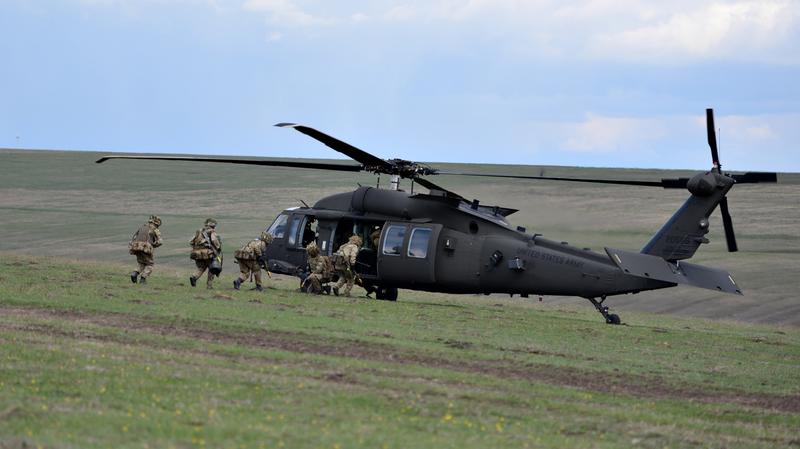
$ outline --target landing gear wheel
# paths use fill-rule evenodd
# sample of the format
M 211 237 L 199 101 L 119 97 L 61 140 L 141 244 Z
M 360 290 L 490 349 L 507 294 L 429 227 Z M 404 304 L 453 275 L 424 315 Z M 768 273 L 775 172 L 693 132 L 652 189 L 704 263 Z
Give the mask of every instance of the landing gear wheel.
M 595 307 L 600 314 L 605 318 L 607 324 L 620 325 L 621 323 L 621 319 L 617 314 L 609 313 L 609 308 L 603 305 L 604 300 L 605 302 L 606 297 L 602 296 L 600 300 L 593 298 L 587 298 Z
M 376 291 L 376 299 L 381 300 L 396 301 L 398 296 L 398 292 L 397 288 L 389 287 L 378 287 Z

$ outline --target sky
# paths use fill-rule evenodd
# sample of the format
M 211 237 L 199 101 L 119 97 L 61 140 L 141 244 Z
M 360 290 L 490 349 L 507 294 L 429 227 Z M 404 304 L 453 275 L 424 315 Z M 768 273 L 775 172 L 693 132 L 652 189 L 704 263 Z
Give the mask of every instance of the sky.
M 705 129 L 705 107 L 715 107 L 722 164 L 729 170 L 800 171 L 800 1 L 612 0 L 378 0 L 368 1 L 276 0 L 0 0 L 0 147 L 283 157 L 340 158 L 339 154 L 295 131 L 271 126 L 280 122 L 295 122 L 316 128 L 381 157 L 423 161 L 585 166 L 708 169 L 711 164 Z

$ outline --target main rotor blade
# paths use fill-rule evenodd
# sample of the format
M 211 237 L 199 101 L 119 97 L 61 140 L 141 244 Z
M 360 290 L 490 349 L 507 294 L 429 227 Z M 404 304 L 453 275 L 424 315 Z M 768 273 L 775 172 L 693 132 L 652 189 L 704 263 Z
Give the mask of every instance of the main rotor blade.
M 712 155 L 712 160 L 714 167 L 721 168 L 721 165 L 719 159 L 718 152 L 714 119 L 713 109 L 707 107 L 706 111 L 707 133 L 708 143 L 710 147 Z
M 727 197 L 723 197 L 720 203 L 720 210 L 722 215 L 723 223 L 728 250 L 730 252 L 734 252 L 738 251 L 738 247 L 736 241 L 734 233 L 732 219 L 728 208 Z
M 108 160 L 115 159 L 159 160 L 176 161 L 204 162 L 238 164 L 249 165 L 268 166 L 315 169 L 354 172 L 362 171 L 363 167 L 356 165 L 349 165 L 328 163 L 287 161 L 259 160 L 219 158 L 189 157 L 161 156 L 121 156 L 109 155 L 98 159 L 95 163 L 102 163 Z
M 660 181 L 646 181 L 624 180 L 597 179 L 587 178 L 556 177 L 534 176 L 522 175 L 500 174 L 450 171 L 444 170 L 438 170 L 435 174 L 446 175 L 464 176 L 487 177 L 519 179 L 546 180 L 577 182 L 596 183 L 611 184 L 656 187 L 662 187 L 666 188 L 677 187 L 670 184 L 668 185 L 663 181 L 673 181 L 667 179 Z
M 663 178 L 659 181 L 645 181 L 610 179 L 559 177 L 531 176 L 525 175 L 502 174 L 467 172 L 460 172 L 444 170 L 437 170 L 434 174 L 448 175 L 504 178 L 517 179 L 546 180 L 609 184 L 622 185 L 642 186 L 647 187 L 677 188 L 681 189 L 686 188 L 690 178 L 683 177 L 679 178 Z M 727 175 L 734 179 L 737 183 L 777 183 L 777 174 L 773 172 L 747 172 L 743 174 L 737 174 Z
M 777 173 L 771 172 L 747 172 L 743 174 L 738 174 L 728 175 L 735 180 L 737 184 L 752 183 L 777 183 Z
M 418 177 L 413 179 L 413 181 L 431 190 L 437 190 L 445 193 L 448 197 L 460 200 L 466 201 L 465 198 L 453 192 L 443 188 L 434 183 L 423 178 Z
M 327 146 L 351 158 L 360 163 L 367 169 L 375 169 L 379 171 L 389 171 L 393 166 L 386 161 L 358 148 L 315 129 L 302 125 L 290 123 L 279 123 L 274 126 L 281 127 L 290 127 L 323 143 Z

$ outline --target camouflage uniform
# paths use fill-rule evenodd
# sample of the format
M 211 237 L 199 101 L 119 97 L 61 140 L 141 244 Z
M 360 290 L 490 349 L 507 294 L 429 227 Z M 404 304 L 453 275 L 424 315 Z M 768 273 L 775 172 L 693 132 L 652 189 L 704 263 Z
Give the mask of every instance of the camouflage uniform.
M 327 257 L 321 255 L 319 249 L 316 244 L 312 242 L 306 248 L 308 256 L 309 276 L 305 279 L 304 284 L 308 293 L 319 294 L 323 291 L 323 283 L 329 279 L 330 275 L 328 268 L 328 264 Z M 324 288 L 329 293 L 330 287 L 326 285 Z
M 338 282 L 333 288 L 334 293 L 338 295 L 340 290 L 344 285 L 344 295 L 349 297 L 355 280 L 355 274 L 353 270 L 359 250 L 362 244 L 362 240 L 360 236 L 355 235 L 350 237 L 349 242 L 341 246 L 337 252 L 337 256 L 335 264 L 336 271 L 339 276 Z
M 210 218 L 205 221 L 203 230 L 196 232 L 195 236 L 190 242 L 192 249 L 190 258 L 195 261 L 197 269 L 195 273 L 190 278 L 190 283 L 194 287 L 197 281 L 211 265 L 215 256 L 214 251 L 208 246 L 211 245 L 216 251 L 218 255 L 222 249 L 221 240 L 217 234 L 215 229 L 217 225 L 216 220 Z M 212 284 L 214 276 L 209 269 L 206 285 L 207 289 L 213 288 Z
M 138 265 L 138 270 L 131 272 L 131 282 L 136 283 L 138 278 L 139 283 L 144 284 L 152 272 L 154 264 L 154 249 L 162 245 L 162 240 L 159 228 L 162 222 L 158 216 L 151 216 L 146 224 L 142 225 L 133 235 L 129 244 L 129 253 L 136 256 Z
M 234 253 L 236 260 L 239 265 L 241 274 L 233 283 L 235 289 L 239 290 L 242 283 L 246 281 L 251 274 L 254 276 L 256 284 L 256 290 L 261 291 L 263 290 L 262 284 L 261 271 L 262 266 L 266 271 L 266 248 L 273 240 L 272 235 L 263 231 L 259 238 L 253 240 L 247 243 L 240 249 Z

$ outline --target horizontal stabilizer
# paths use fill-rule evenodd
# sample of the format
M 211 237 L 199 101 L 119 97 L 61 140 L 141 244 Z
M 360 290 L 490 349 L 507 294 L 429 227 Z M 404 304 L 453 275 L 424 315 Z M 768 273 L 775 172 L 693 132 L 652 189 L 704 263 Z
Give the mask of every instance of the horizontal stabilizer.
M 720 291 L 728 293 L 742 295 L 741 290 L 727 271 L 684 262 L 670 262 L 660 257 L 650 255 L 619 250 L 606 247 L 605 250 L 613 262 L 626 274 L 643 278 L 652 279 Z

